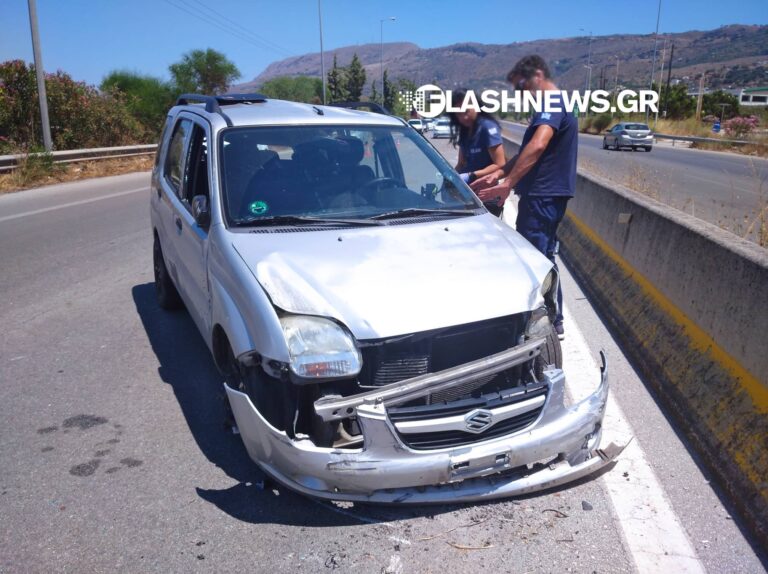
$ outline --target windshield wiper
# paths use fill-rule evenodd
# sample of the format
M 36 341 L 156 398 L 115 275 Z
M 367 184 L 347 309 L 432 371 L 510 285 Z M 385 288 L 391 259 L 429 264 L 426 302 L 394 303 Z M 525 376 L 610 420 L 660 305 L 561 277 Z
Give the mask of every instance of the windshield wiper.
M 423 215 L 446 215 L 467 216 L 476 215 L 476 209 L 441 209 L 419 208 L 407 208 L 371 216 L 370 219 L 375 220 L 393 219 L 418 216 Z
M 277 215 L 236 222 L 236 225 L 242 227 L 288 225 L 292 224 L 311 225 L 335 225 L 364 226 L 381 225 L 381 223 L 367 219 L 329 218 L 320 218 L 307 216 L 287 215 Z

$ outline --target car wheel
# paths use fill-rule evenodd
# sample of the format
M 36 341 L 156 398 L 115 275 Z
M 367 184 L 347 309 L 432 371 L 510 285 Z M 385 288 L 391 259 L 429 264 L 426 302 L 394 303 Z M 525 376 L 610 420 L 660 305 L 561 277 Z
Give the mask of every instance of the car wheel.
M 637 151 L 637 147 L 633 146 L 631 147 L 633 148 L 631 148 L 633 152 L 636 151 Z
M 607 150 L 608 148 L 607 142 L 606 141 L 604 137 L 602 144 L 602 149 Z
M 619 143 L 617 138 L 615 141 L 614 139 L 614 150 L 616 151 L 620 151 L 620 148 Z
M 535 367 L 536 376 L 540 378 L 547 366 L 552 365 L 560 370 L 563 365 L 563 360 L 561 344 L 553 325 L 546 339 L 545 345 L 541 349 L 541 353 L 536 360 Z
M 155 235 L 153 249 L 153 260 L 155 287 L 158 303 L 160 307 L 166 310 L 175 310 L 182 307 L 182 302 L 178 292 L 171 278 L 167 269 L 159 240 Z
M 644 148 L 646 152 L 651 152 L 652 148 L 651 146 L 648 146 Z

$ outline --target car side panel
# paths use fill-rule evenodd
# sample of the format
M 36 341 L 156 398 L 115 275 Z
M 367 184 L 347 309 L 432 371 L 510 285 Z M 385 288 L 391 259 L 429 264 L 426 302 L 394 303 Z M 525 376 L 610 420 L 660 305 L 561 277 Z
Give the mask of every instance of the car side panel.
M 220 225 L 211 231 L 208 261 L 212 311 L 212 324 L 221 326 L 228 337 L 233 353 L 237 357 L 248 352 L 255 351 L 267 358 L 284 362 L 288 362 L 288 351 L 277 314 L 272 302 L 232 245 L 229 231 Z

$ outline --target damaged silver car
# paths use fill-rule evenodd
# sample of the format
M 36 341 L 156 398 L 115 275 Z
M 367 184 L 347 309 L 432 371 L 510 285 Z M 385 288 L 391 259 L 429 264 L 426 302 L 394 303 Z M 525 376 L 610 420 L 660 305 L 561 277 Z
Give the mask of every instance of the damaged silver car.
M 582 478 L 608 465 L 620 450 L 613 445 L 600 450 L 601 427 L 608 391 L 605 367 L 595 375 L 596 391 L 581 402 L 568 404 L 559 342 L 552 329 L 558 279 L 553 264 L 489 212 L 425 138 L 399 119 L 381 114 L 271 100 L 257 95 L 217 97 L 186 95 L 169 112 L 152 177 L 151 216 L 154 235 L 155 284 L 160 305 L 168 309 L 186 306 L 226 379 L 225 388 L 239 432 L 250 456 L 269 476 L 295 491 L 319 498 L 390 503 L 431 503 L 489 499 L 533 492 Z

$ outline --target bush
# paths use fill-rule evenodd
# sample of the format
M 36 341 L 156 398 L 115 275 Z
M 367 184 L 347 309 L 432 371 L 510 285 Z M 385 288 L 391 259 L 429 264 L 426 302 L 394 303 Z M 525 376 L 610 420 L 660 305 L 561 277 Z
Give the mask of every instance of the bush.
M 60 150 L 135 144 L 151 139 L 142 126 L 130 113 L 125 96 L 117 92 L 101 94 L 92 86 L 74 80 L 64 72 L 59 71 L 54 74 L 45 75 L 51 133 L 54 147 Z M 27 150 L 42 145 L 40 112 L 34 66 L 18 60 L 0 63 L 0 137 L 5 138 L 9 146 L 18 150 Z
M 612 123 L 613 119 L 610 114 L 605 113 L 597 116 L 592 120 L 591 127 L 599 134 L 605 130 Z
M 746 117 L 735 117 L 724 122 L 723 128 L 727 135 L 738 139 L 746 136 L 752 132 L 757 128 L 759 121 L 757 117 L 753 115 Z

